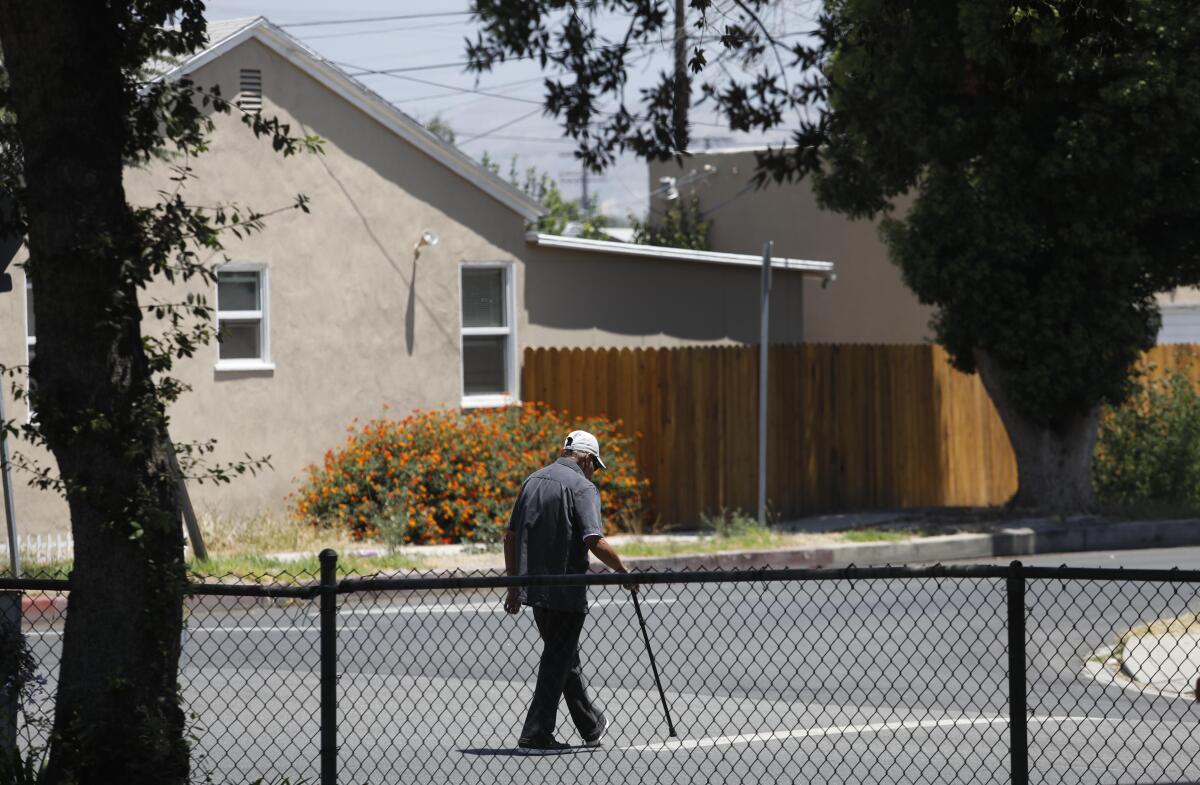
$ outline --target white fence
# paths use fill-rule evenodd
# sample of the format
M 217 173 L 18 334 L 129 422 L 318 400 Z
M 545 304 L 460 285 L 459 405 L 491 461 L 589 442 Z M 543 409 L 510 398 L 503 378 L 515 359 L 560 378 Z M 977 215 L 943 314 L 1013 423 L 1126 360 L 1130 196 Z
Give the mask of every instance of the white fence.
M 74 543 L 71 535 L 66 533 L 50 533 L 48 534 L 29 534 L 18 537 L 18 552 L 22 562 L 44 563 L 69 560 L 73 558 Z M 7 564 L 9 555 L 9 544 L 3 541 L 0 545 L 0 568 Z

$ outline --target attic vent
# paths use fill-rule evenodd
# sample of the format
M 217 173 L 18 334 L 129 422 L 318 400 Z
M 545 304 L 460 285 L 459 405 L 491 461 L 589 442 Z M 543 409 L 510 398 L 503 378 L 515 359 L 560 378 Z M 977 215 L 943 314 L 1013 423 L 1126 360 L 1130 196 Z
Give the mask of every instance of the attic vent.
M 240 87 L 237 102 L 238 107 L 247 112 L 254 113 L 261 111 L 262 107 L 262 74 L 260 69 L 240 69 Z

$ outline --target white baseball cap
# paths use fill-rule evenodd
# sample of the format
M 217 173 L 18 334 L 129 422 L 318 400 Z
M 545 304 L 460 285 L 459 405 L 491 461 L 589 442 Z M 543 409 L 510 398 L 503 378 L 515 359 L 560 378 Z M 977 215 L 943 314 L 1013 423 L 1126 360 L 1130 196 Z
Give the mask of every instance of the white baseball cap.
M 600 457 L 598 440 L 592 433 L 581 430 L 576 430 L 567 435 L 562 449 L 585 453 L 593 455 L 599 468 L 607 469 Z

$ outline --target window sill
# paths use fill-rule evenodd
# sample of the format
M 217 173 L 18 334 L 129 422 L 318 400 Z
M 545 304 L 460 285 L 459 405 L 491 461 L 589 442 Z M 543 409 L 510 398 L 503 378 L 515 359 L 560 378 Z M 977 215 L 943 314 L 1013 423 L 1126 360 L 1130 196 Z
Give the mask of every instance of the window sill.
M 226 372 L 274 373 L 275 368 L 274 363 L 257 360 L 222 360 L 215 363 L 214 370 L 219 373 Z
M 497 395 L 480 395 L 464 396 L 461 400 L 461 407 L 465 409 L 480 408 L 501 408 L 516 405 L 520 405 L 521 402 L 512 396 L 505 394 Z

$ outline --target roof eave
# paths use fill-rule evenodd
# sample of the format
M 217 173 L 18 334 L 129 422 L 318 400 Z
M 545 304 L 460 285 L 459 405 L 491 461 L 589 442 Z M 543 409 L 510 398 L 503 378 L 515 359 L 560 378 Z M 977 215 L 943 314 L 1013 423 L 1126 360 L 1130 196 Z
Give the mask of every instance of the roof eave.
M 527 242 L 541 247 L 669 260 L 762 268 L 762 258 L 758 256 L 647 245 L 570 237 L 533 232 L 526 233 Z M 780 257 L 772 259 L 772 268 L 784 271 L 791 271 L 822 278 L 831 278 L 834 274 L 834 262 L 807 260 Z

